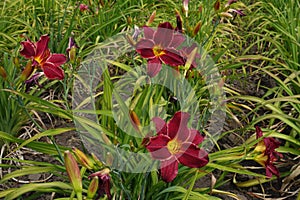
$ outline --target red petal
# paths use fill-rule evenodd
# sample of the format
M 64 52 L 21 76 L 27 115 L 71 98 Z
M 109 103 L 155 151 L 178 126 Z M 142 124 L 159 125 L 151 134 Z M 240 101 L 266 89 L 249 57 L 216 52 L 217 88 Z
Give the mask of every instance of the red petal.
M 186 166 L 193 168 L 199 168 L 205 166 L 208 162 L 208 156 L 207 152 L 195 145 L 191 143 L 183 143 L 181 149 L 182 152 L 184 152 L 180 155 L 176 156 L 180 163 Z
M 173 117 L 169 122 L 167 125 L 168 132 L 168 136 L 172 139 L 176 137 L 180 131 L 180 133 L 180 139 L 181 141 L 185 141 L 188 137 L 189 136 L 189 132 L 187 128 L 187 124 L 190 116 L 188 113 L 178 111 L 180 112 L 176 112 Z M 181 135 L 181 134 L 185 134 L 183 135 Z
M 151 77 L 153 77 L 157 75 L 160 71 L 162 66 L 161 61 L 157 58 L 153 58 L 155 59 L 148 60 L 147 69 L 147 74 Z
M 189 129 L 189 133 L 190 131 L 189 137 L 186 141 L 186 142 L 190 142 L 196 144 L 194 145 L 199 145 L 204 139 L 204 138 L 200 133 L 198 130 L 193 129 Z
M 54 79 L 62 80 L 64 77 L 64 71 L 59 67 L 51 63 L 45 62 L 47 63 L 44 63 L 41 67 L 43 71 L 44 72 L 46 77 L 51 80 Z
M 177 49 L 177 47 L 181 45 L 185 40 L 186 38 L 181 34 L 174 34 L 173 36 L 173 40 L 171 42 L 169 46 L 174 48 Z
M 40 37 L 39 41 L 36 42 L 36 55 L 34 56 L 39 57 L 43 57 L 43 55 L 48 48 L 49 37 L 48 35 L 44 35 Z
M 163 22 L 165 23 L 160 23 L 158 26 L 158 28 L 163 28 L 173 30 L 174 29 L 172 25 L 168 22 Z
M 146 39 L 141 39 L 136 45 L 136 51 L 144 58 L 154 58 L 155 56 L 153 50 L 152 50 L 154 45 L 153 41 Z
M 20 44 L 24 47 L 20 50 L 20 54 L 26 58 L 28 59 L 34 57 L 35 55 L 35 47 L 33 43 L 29 40 L 27 41 L 20 42 L 22 43 Z
M 146 147 L 147 149 L 151 154 L 154 159 L 163 160 L 169 158 L 171 155 L 167 148 L 167 144 L 170 140 L 170 138 L 168 136 L 164 135 L 157 135 L 159 136 L 151 137 L 149 142 Z
M 155 31 L 151 28 L 146 26 L 143 27 L 144 33 L 144 35 L 146 39 L 151 39 L 152 40 L 154 36 Z
M 164 63 L 169 65 L 172 66 L 177 66 L 184 65 L 184 61 L 182 57 L 179 52 L 178 52 L 174 49 L 168 49 L 164 52 L 166 52 L 166 54 L 160 56 L 160 58 Z
M 158 135 L 162 134 L 163 135 L 167 135 L 167 126 L 164 120 L 159 117 L 155 117 L 151 120 L 155 123 L 156 131 Z
M 170 46 L 170 44 L 173 39 L 174 31 L 167 28 L 165 28 L 159 27 L 156 31 L 154 35 L 154 43 L 161 46 L 164 49 Z
M 48 58 L 46 62 L 49 62 L 55 64 L 57 66 L 59 66 L 63 64 L 67 61 L 66 56 L 63 54 L 51 54 L 49 58 Z
M 269 179 L 270 178 L 272 177 L 272 174 L 276 175 L 278 178 L 280 175 L 279 171 L 273 164 L 269 163 L 271 164 L 266 164 L 266 175 Z
M 178 164 L 177 160 L 173 157 L 172 156 L 169 160 L 161 161 L 160 168 L 161 166 L 161 176 L 164 181 L 169 182 L 173 181 L 177 175 L 178 171 Z
M 255 126 L 256 130 L 256 137 L 257 139 L 263 136 L 263 133 L 259 126 Z

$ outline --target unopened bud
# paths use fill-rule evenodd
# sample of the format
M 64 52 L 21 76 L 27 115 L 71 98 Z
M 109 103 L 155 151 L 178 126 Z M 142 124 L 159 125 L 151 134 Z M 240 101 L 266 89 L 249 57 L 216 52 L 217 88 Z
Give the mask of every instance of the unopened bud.
M 77 47 L 73 46 L 70 48 L 69 54 L 69 58 L 71 63 L 74 63 L 76 58 L 76 48 Z
M 7 75 L 6 70 L 1 66 L 0 67 L 0 74 L 5 81 L 7 77 Z
M 146 24 L 146 26 L 150 26 L 153 22 L 155 18 L 156 14 L 156 10 L 154 11 L 153 11 Z
M 94 153 L 91 153 L 93 159 L 95 163 L 98 167 L 102 167 L 103 165 L 103 164 L 97 157 Z
M 21 74 L 20 79 L 22 82 L 28 79 L 28 78 L 32 73 L 34 69 L 34 67 L 32 65 L 32 60 L 29 60 L 26 65 L 24 69 Z
M 176 21 L 177 25 L 176 30 L 177 31 L 181 33 L 183 32 L 182 19 L 180 14 L 179 11 L 176 10 Z
M 110 166 L 113 164 L 113 155 L 109 152 L 107 152 L 106 157 L 106 163 L 109 167 Z
M 130 114 L 130 119 L 132 124 L 137 131 L 140 132 L 140 127 L 141 125 L 138 117 L 134 111 L 132 109 L 129 114 Z
M 187 18 L 188 14 L 188 8 L 189 0 L 183 0 L 183 9 L 186 16 Z
M 75 192 L 77 193 L 81 193 L 82 191 L 82 180 L 80 172 L 80 170 L 76 161 L 74 157 L 70 151 L 65 151 L 64 153 L 65 167 L 71 183 Z
M 195 36 L 199 31 L 202 25 L 202 23 L 200 20 L 195 26 L 193 30 L 193 36 Z
M 93 170 L 94 165 L 93 161 L 80 150 L 74 147 L 73 149 L 72 147 L 73 152 L 75 155 L 79 163 L 86 168 L 91 170 L 92 168 Z
M 14 57 L 13 60 L 14 65 L 18 68 L 20 68 L 19 59 L 18 57 Z
M 214 5 L 215 12 L 216 10 L 217 12 L 220 8 L 220 0 L 217 0 Z
M 94 198 L 97 191 L 98 190 L 99 180 L 98 176 L 94 176 L 88 188 L 87 193 L 87 199 L 92 199 Z

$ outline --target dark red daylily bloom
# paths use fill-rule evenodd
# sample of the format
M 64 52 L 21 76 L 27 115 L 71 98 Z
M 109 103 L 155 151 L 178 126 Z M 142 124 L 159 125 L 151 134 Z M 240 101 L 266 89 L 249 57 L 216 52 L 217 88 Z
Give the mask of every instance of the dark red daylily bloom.
M 108 199 L 110 200 L 112 197 L 112 196 L 110 192 L 110 174 L 109 176 L 110 170 L 107 168 L 106 168 L 102 170 L 94 173 L 88 176 L 88 178 L 91 178 L 97 176 L 99 178 L 98 193 L 98 197 L 97 199 L 104 196 L 104 194 L 106 194 Z
M 87 10 L 88 10 L 88 5 L 84 4 L 80 4 L 79 7 L 81 12 L 83 12 Z
M 147 72 L 150 77 L 154 77 L 161 69 L 163 63 L 175 67 L 179 66 L 184 64 L 184 61 L 177 49 L 182 43 L 186 39 L 182 35 L 175 31 L 171 24 L 168 22 L 159 24 L 157 30 L 153 30 L 153 29 L 147 26 L 143 27 L 144 31 L 144 35 L 145 37 L 140 40 L 136 45 L 136 51 L 144 58 L 148 59 Z
M 42 35 L 39 40 L 35 43 L 31 42 L 28 38 L 26 41 L 21 42 L 22 48 L 20 51 L 21 55 L 28 59 L 32 59 L 33 65 L 34 66 L 42 69 L 45 75 L 48 79 L 57 79 L 61 80 L 64 78 L 64 74 L 63 69 L 59 67 L 66 62 L 66 58 L 65 55 L 61 54 L 53 54 L 51 53 L 49 47 L 48 49 L 49 36 L 47 35 Z
M 261 154 L 260 154 L 255 157 L 255 161 L 257 162 L 266 168 L 266 177 L 271 178 L 273 173 L 274 174 L 278 177 L 280 176 L 279 171 L 275 166 L 273 163 L 274 162 L 279 158 L 277 157 L 282 157 L 282 154 L 274 150 L 280 146 L 280 142 L 271 137 L 266 137 L 258 143 L 254 150 L 256 152 L 261 152 Z M 260 127 L 256 126 L 256 135 L 257 139 L 263 136 L 263 133 Z
M 164 181 L 170 182 L 177 176 L 179 163 L 192 168 L 199 168 L 205 166 L 208 162 L 208 153 L 204 150 L 199 148 L 198 145 L 202 142 L 204 138 L 197 130 L 188 128 L 187 125 L 190 115 L 184 112 L 176 112 L 172 119 L 167 123 L 162 119 L 158 117 L 152 119 L 155 124 L 157 132 L 157 136 L 151 137 L 146 145 L 147 150 L 149 151 L 154 159 L 160 160 L 160 166 L 161 176 Z

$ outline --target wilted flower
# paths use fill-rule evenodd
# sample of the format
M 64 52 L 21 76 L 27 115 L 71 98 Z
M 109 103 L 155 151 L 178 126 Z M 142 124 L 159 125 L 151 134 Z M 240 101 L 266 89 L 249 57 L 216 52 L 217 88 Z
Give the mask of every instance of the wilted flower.
M 34 74 L 29 78 L 29 79 L 25 81 L 26 87 L 25 91 L 27 92 L 29 89 L 31 87 L 35 85 L 36 85 L 41 88 L 42 87 L 39 83 L 38 80 L 43 74 L 43 72 L 38 72 Z
M 22 48 L 20 51 L 21 55 L 28 59 L 32 59 L 32 63 L 34 67 L 37 67 L 42 69 L 45 75 L 48 79 L 58 79 L 60 80 L 64 78 L 64 73 L 61 67 L 59 66 L 66 62 L 66 58 L 65 55 L 61 54 L 51 54 L 50 50 L 48 47 L 49 37 L 48 35 L 44 35 L 40 37 L 40 39 L 35 43 L 31 42 L 28 38 L 27 41 L 25 41 L 21 42 Z
M 75 41 L 73 37 L 69 37 L 69 41 L 68 46 L 66 50 L 66 51 L 68 54 L 69 59 L 73 64 L 76 58 L 76 50 L 78 47 L 75 42 Z
M 274 174 L 278 177 L 280 176 L 279 171 L 275 166 L 273 163 L 274 162 L 279 158 L 277 157 L 282 157 L 282 154 L 274 150 L 280 146 L 280 142 L 271 137 L 266 137 L 257 144 L 254 150 L 254 152 L 259 152 L 260 154 L 255 157 L 254 160 L 263 166 L 266 170 L 266 177 L 271 178 L 273 173 Z M 263 133 L 260 127 L 256 126 L 256 135 L 257 139 L 262 137 Z
M 104 168 L 103 170 L 96 172 L 90 175 L 89 174 L 89 178 L 97 176 L 99 179 L 98 193 L 99 197 L 105 196 L 103 195 L 106 194 L 108 199 L 111 199 L 112 197 L 111 193 L 110 192 L 110 174 L 109 176 L 110 170 L 108 168 Z
M 181 44 L 185 39 L 181 34 L 177 34 L 172 26 L 169 22 L 160 23 L 156 31 L 149 27 L 145 26 L 144 31 L 145 38 L 142 38 L 136 45 L 136 51 L 144 58 L 148 59 L 147 72 L 150 77 L 154 77 L 161 69 L 163 63 L 167 64 L 173 67 L 176 67 L 184 64 L 184 61 L 180 54 L 176 48 L 181 45 Z
M 147 150 L 149 151 L 154 159 L 160 160 L 160 164 L 161 176 L 164 181 L 170 182 L 177 176 L 179 163 L 192 168 L 199 168 L 205 166 L 208 162 L 208 155 L 206 151 L 197 146 L 202 142 L 204 138 L 197 130 L 188 128 L 187 125 L 190 115 L 184 112 L 176 112 L 172 119 L 167 123 L 162 119 L 158 117 L 153 118 L 153 122 L 155 123 L 157 132 L 157 136 L 151 137 L 149 141 L 146 145 Z

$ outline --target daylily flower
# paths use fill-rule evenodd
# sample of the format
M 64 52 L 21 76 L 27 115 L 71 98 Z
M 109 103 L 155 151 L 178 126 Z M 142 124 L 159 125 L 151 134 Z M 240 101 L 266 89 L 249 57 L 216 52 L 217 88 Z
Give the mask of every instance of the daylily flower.
M 182 43 L 185 39 L 181 34 L 177 33 L 169 22 L 159 24 L 157 30 L 153 30 L 153 29 L 147 26 L 143 27 L 144 33 L 145 38 L 142 38 L 136 45 L 136 51 L 144 58 L 148 59 L 147 72 L 150 77 L 154 77 L 161 69 L 163 63 L 175 67 L 179 66 L 184 64 L 184 61 L 177 49 Z
M 96 175 L 99 179 L 98 194 L 99 195 L 98 198 L 104 196 L 104 194 L 106 194 L 108 199 L 111 199 L 112 197 L 111 193 L 110 192 L 110 174 L 109 176 L 110 170 L 108 168 L 104 168 L 103 170 L 96 172 L 88 176 L 88 178 L 95 177 Z
M 272 163 L 276 161 L 278 157 L 282 157 L 282 154 L 274 150 L 280 146 L 280 142 L 271 137 L 266 137 L 258 143 L 254 150 L 254 152 L 258 152 L 262 153 L 258 155 L 253 159 L 257 162 L 263 166 L 266 170 L 266 177 L 271 178 L 273 173 L 275 176 L 280 177 L 279 170 L 275 167 L 276 166 Z M 260 127 L 256 126 L 256 135 L 257 139 L 263 136 L 263 133 Z
M 204 138 L 197 130 L 188 128 L 187 125 L 190 115 L 184 112 L 176 112 L 172 119 L 167 123 L 162 119 L 158 117 L 153 118 L 152 120 L 155 124 L 157 133 L 158 136 L 150 137 L 149 141 L 146 145 L 147 150 L 149 151 L 154 159 L 160 160 L 160 166 L 161 176 L 164 181 L 170 182 L 177 176 L 179 163 L 192 168 L 199 168 L 205 166 L 208 162 L 208 155 L 206 151 L 197 146 L 202 142 Z
M 35 67 L 41 68 L 48 79 L 57 79 L 61 80 L 64 78 L 64 74 L 63 69 L 59 67 L 66 62 L 66 58 L 65 55 L 61 54 L 53 54 L 51 53 L 49 47 L 48 49 L 49 36 L 47 35 L 42 35 L 39 40 L 35 43 L 31 42 L 28 38 L 27 41 L 25 41 L 21 42 L 22 48 L 20 51 L 21 55 L 28 59 L 32 59 L 33 65 Z
M 83 12 L 87 10 L 88 10 L 88 5 L 82 4 L 80 4 L 79 7 L 81 12 Z

